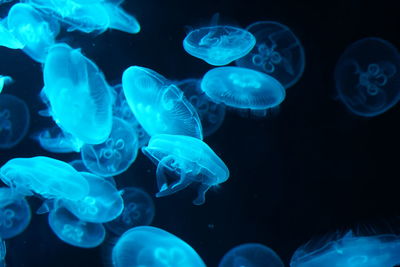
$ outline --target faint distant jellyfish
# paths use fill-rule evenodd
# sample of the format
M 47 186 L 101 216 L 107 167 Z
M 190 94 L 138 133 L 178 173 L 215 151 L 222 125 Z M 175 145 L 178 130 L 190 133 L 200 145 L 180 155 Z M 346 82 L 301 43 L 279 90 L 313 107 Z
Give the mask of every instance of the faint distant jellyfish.
M 149 225 L 152 221 L 154 217 L 155 209 L 153 201 L 149 194 L 142 190 L 138 188 L 132 187 L 123 188 L 123 192 L 122 197 L 124 201 L 124 209 L 122 213 L 119 217 L 112 221 L 105 224 L 106 227 L 112 232 L 117 235 L 122 235 L 126 231 L 131 228 L 138 226 Z
M 226 65 L 239 58 L 243 57 L 254 47 L 256 40 L 252 34 L 245 30 L 236 27 L 228 26 L 213 26 L 211 27 L 204 27 L 191 31 L 186 37 L 183 42 L 184 49 L 191 55 L 201 59 L 212 65 L 219 66 Z
M 112 262 L 114 267 L 142 266 L 151 267 L 204 267 L 206 266 L 203 261 L 193 248 L 179 238 L 174 235 L 156 227 L 144 226 L 134 227 L 123 234 L 116 243 L 112 251 Z
M 237 60 L 236 64 L 241 67 L 249 68 L 266 73 L 277 80 L 286 88 L 293 86 L 300 78 L 304 72 L 305 64 L 305 56 L 304 49 L 300 41 L 294 33 L 286 26 L 277 22 L 271 21 L 259 21 L 248 26 L 246 29 L 256 37 L 256 44 L 253 50 L 245 56 Z
M 12 95 L 4 94 L 0 94 L 0 149 L 6 149 L 11 148 L 19 143 L 23 139 L 27 132 L 29 127 L 30 120 L 30 116 L 28 108 L 24 101 Z
M 400 55 L 395 46 L 385 40 L 378 38 L 366 38 L 358 41 L 349 46 L 338 60 L 335 70 L 335 79 L 338 96 L 348 109 L 357 115 L 369 117 L 375 116 L 383 113 L 398 102 L 400 95 Z
M 205 201 L 205 194 L 210 188 L 226 181 L 229 176 L 229 171 L 225 164 L 206 143 L 198 139 L 189 136 L 169 135 L 154 135 L 150 140 L 148 146 L 142 149 L 143 153 L 153 161 L 157 166 L 156 174 L 159 191 L 156 195 L 158 197 L 166 196 L 178 192 L 193 183 L 198 184 L 198 196 L 193 202 L 194 205 L 202 205 Z
M 64 132 L 57 126 L 54 126 L 50 128 L 44 129 L 34 136 L 33 138 L 38 141 L 40 145 L 44 150 L 55 153 L 64 153 L 79 152 L 83 144 L 80 140 L 69 134 Z
M 222 259 L 218 266 L 221 267 L 270 267 L 284 267 L 283 263 L 279 256 L 270 248 L 264 245 L 256 243 L 247 243 L 235 247 L 226 253 Z
M 2 187 L 4 188 L 0 188 L 0 238 L 5 239 L 11 238 L 16 236 L 23 232 L 29 224 L 31 219 L 31 213 L 29 205 L 25 198 L 12 190 L 13 189 Z
M 0 94 L 2 91 L 4 86 L 9 84 L 13 82 L 13 81 L 12 77 L 8 76 L 4 76 L 0 75 Z

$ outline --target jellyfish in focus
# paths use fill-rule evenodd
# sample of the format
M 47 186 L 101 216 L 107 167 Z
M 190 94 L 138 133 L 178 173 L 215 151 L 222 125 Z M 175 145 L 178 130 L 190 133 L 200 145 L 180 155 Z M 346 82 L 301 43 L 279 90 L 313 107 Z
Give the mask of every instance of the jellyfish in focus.
M 379 38 L 364 38 L 350 45 L 341 56 L 338 61 L 335 70 L 335 79 L 337 92 L 340 99 L 350 111 L 359 116 L 372 117 L 383 113 L 387 110 L 395 105 L 399 100 L 400 94 L 400 54 L 396 47 L 387 41 Z
M 192 247 L 182 240 L 174 235 L 159 228 L 148 226 L 139 226 L 131 229 L 126 232 L 119 238 L 112 251 L 112 262 L 115 267 L 141 266 L 152 267 L 204 267 L 206 266 L 200 257 Z
M 36 134 L 33 138 L 38 141 L 40 145 L 44 150 L 55 153 L 64 153 L 79 152 L 83 144 L 80 140 L 69 134 L 64 132 L 57 126 L 53 126 L 53 127 L 41 130 L 40 132 Z
M 189 136 L 169 135 L 164 134 L 162 135 L 156 135 L 151 138 L 148 146 L 142 149 L 143 153 L 154 162 L 157 166 L 156 174 L 157 178 L 157 183 L 159 191 L 156 195 L 158 197 L 166 196 L 178 192 L 193 183 L 199 184 L 198 189 L 198 196 L 193 202 L 194 205 L 202 205 L 205 201 L 205 194 L 210 188 L 226 181 L 229 176 L 229 170 L 225 164 L 206 143 L 198 139 Z
M 183 46 L 187 53 L 195 57 L 202 59 L 211 65 L 218 66 L 226 65 L 237 59 L 241 58 L 251 51 L 256 42 L 255 37 L 247 31 L 236 27 L 228 26 L 214 26 L 210 27 L 204 27 L 191 31 L 185 38 L 183 42 Z
M 0 94 L 2 91 L 4 86 L 9 84 L 13 82 L 13 81 L 12 77 L 8 76 L 4 76 L 0 75 Z
M 114 220 L 105 224 L 106 228 L 115 234 L 119 236 L 129 229 L 134 227 L 141 226 L 150 225 L 154 217 L 155 211 L 154 203 L 152 199 L 148 193 L 139 188 L 131 187 L 123 188 L 123 192 L 122 196 L 124 203 L 124 209 L 121 215 Z
M 226 253 L 222 259 L 218 266 L 221 267 L 241 267 L 245 266 L 254 267 L 284 267 L 283 263 L 279 256 L 270 248 L 264 245 L 256 243 L 247 243 L 235 247 Z
M 27 132 L 29 127 L 30 121 L 30 116 L 28 108 L 24 101 L 12 95 L 4 94 L 0 94 L 0 149 L 8 149 L 13 147 L 19 143 L 23 139 Z
M 305 55 L 303 46 L 295 34 L 286 26 L 274 21 L 259 21 L 248 26 L 246 30 L 253 34 L 256 39 L 256 44 L 251 52 L 236 61 L 237 66 L 252 69 L 263 72 L 271 76 L 280 82 L 284 88 L 288 88 L 294 85 L 300 78 L 304 72 L 305 64 Z

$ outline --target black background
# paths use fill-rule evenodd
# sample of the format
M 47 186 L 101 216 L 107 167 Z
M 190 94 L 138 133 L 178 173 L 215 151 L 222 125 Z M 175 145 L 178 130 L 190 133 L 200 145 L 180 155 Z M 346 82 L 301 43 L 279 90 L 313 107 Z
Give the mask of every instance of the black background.
M 287 97 L 276 116 L 256 120 L 240 116 L 232 112 L 228 113 L 222 127 L 213 135 L 205 140 L 227 164 L 231 172 L 230 179 L 219 188 L 208 193 L 205 205 L 198 207 L 191 204 L 195 192 L 187 189 L 175 195 L 155 200 L 156 214 L 153 225 L 169 231 L 189 243 L 200 255 L 208 266 L 216 266 L 226 251 L 237 245 L 248 242 L 259 242 L 274 249 L 287 265 L 295 249 L 314 237 L 349 229 L 369 229 L 369 234 L 394 231 L 399 213 L 399 124 L 400 107 L 396 106 L 378 117 L 366 118 L 353 115 L 337 99 L 334 86 L 333 71 L 337 60 L 346 47 L 356 40 L 371 36 L 381 37 L 400 47 L 400 19 L 397 1 L 356 0 L 318 1 L 281 0 L 277 1 L 255 0 L 205 0 L 201 1 L 155 0 L 125 0 L 124 9 L 135 15 L 142 24 L 142 32 L 136 36 L 116 31 L 108 31 L 98 36 L 77 33 L 60 35 L 59 40 L 70 43 L 74 47 L 82 47 L 83 53 L 97 63 L 111 84 L 120 82 L 122 71 L 132 64 L 149 67 L 173 80 L 196 77 L 200 78 L 211 66 L 187 54 L 181 46 L 188 29 L 208 25 L 216 12 L 220 13 L 220 23 L 243 27 L 260 20 L 274 20 L 288 25 L 303 43 L 306 55 L 305 73 L 298 83 L 287 91 Z M 24 233 L 7 241 L 7 262 L 9 266 L 100 266 L 109 264 L 110 250 L 115 239 L 109 237 L 102 246 L 94 249 L 75 248 L 60 241 L 49 229 L 46 215 L 34 215 L 31 223 Z M 5 88 L 5 92 L 19 96 L 27 102 L 32 116 L 29 135 L 51 123 L 47 119 L 39 117 L 36 112 L 45 106 L 39 102 L 38 94 L 43 85 L 40 65 L 21 52 L 0 47 L 0 74 L 13 76 L 15 84 Z M 156 191 L 154 165 L 140 153 L 136 161 L 128 171 L 116 178 L 118 186 L 140 186 L 153 195 Z M 12 150 L 0 151 L 0 165 L 12 158 L 45 155 L 68 161 L 80 156 L 51 154 L 44 151 L 28 136 Z M 29 199 L 33 212 L 40 206 L 39 200 Z M 0 16 L 5 17 L 10 4 L 0 7 Z

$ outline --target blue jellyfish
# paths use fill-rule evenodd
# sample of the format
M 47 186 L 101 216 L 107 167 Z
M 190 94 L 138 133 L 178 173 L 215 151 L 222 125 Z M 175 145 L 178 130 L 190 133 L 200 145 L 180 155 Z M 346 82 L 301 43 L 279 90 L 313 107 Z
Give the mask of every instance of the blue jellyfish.
M 197 79 L 187 79 L 182 81 L 181 81 L 176 84 L 184 93 L 186 97 L 196 110 L 200 118 L 203 130 L 203 135 L 208 136 L 212 135 L 221 126 L 223 121 L 225 117 L 225 106 L 221 104 L 216 104 L 201 90 L 200 85 L 201 81 Z
M 6 248 L 6 244 L 4 240 L 0 239 L 0 266 L 5 266 L 4 263 L 6 255 L 7 250 Z M 2 264 L 4 265 L 1 265 Z
M 300 78 L 304 72 L 305 64 L 305 55 L 303 46 L 295 34 L 286 26 L 274 21 L 259 21 L 248 26 L 246 29 L 256 37 L 256 44 L 253 50 L 245 56 L 237 60 L 236 64 L 241 67 L 249 68 L 266 73 L 277 80 L 286 88 L 293 86 Z
M 139 226 L 131 229 L 126 232 L 119 238 L 112 251 L 112 262 L 115 267 L 141 266 L 152 267 L 204 267 L 206 266 L 200 257 L 192 247 L 182 240 L 174 235 L 156 227 L 146 226 Z
M 83 145 L 81 141 L 70 134 L 64 132 L 57 126 L 53 126 L 53 127 L 41 130 L 41 131 L 32 137 L 38 141 L 40 145 L 44 150 L 55 153 L 63 153 L 80 152 L 81 147 Z
M 31 211 L 28 203 L 24 197 L 18 194 L 9 188 L 2 187 L 0 190 L 0 238 L 5 239 L 11 238 L 16 236 L 23 232 L 29 224 L 31 219 Z
M 387 41 L 379 38 L 365 38 L 354 43 L 347 48 L 338 61 L 335 70 L 335 79 L 337 92 L 340 99 L 350 111 L 357 115 L 369 117 L 381 114 L 393 106 L 398 102 L 400 95 L 400 55 L 396 47 Z
M 20 41 L 8 30 L 7 19 L 8 18 L 3 18 L 5 19 L 0 19 L 0 46 L 6 47 L 12 49 L 23 49 L 24 45 L 21 41 Z
M 245 266 L 254 267 L 284 267 L 283 263 L 279 256 L 270 248 L 264 245 L 256 243 L 247 243 L 235 247 L 226 253 L 222 259 L 218 266 L 221 267 L 241 267 Z
M 39 157 L 27 158 L 15 158 L 10 160 L 0 168 L 0 177 L 4 183 L 11 187 L 16 189 L 16 191 L 24 195 L 33 195 L 33 192 L 49 199 L 61 199 L 78 200 L 83 198 L 89 194 L 89 184 L 83 176 L 67 163 L 49 157 L 37 156 Z
M 52 230 L 60 239 L 66 243 L 77 247 L 86 248 L 91 248 L 95 247 L 99 245 L 104 241 L 105 235 L 105 230 L 102 224 L 98 223 L 92 223 L 83 221 L 74 216 L 74 215 L 65 208 L 61 206 L 49 212 L 48 221 L 49 225 Z
M 355 236 L 351 231 L 341 238 L 341 239 L 322 244 L 322 247 L 316 250 L 310 251 L 304 246 L 297 249 L 292 257 L 290 264 L 291 267 L 321 267 L 319 266 L 334 267 L 338 266 L 345 267 L 365 267 L 388 266 L 394 266 L 400 264 L 400 236 L 390 234 L 371 236 Z
M 108 229 L 116 235 L 120 236 L 126 231 L 131 228 L 138 226 L 150 225 L 154 217 L 155 211 L 154 203 L 152 199 L 148 193 L 139 188 L 131 187 L 123 188 L 123 192 L 122 197 L 124 201 L 124 209 L 122 213 L 119 217 L 112 221 L 105 224 L 106 228 Z
M 226 65 L 237 59 L 241 58 L 251 51 L 256 42 L 255 37 L 247 31 L 236 27 L 228 26 L 213 26 L 211 27 L 205 27 L 193 30 L 184 38 L 183 45 L 184 49 L 191 55 L 205 61 L 211 65 L 218 66 Z
M 6 149 L 11 148 L 18 144 L 22 140 L 26 134 L 28 130 L 30 122 L 30 116 L 28 108 L 24 101 L 12 95 L 4 94 L 0 94 L 0 149 Z
M 2 91 L 4 86 L 9 84 L 13 82 L 13 81 L 12 77 L 8 76 L 6 76 L 0 75 L 0 94 Z
M 113 100 L 110 86 L 107 83 L 102 73 L 94 63 L 82 55 L 79 49 L 73 49 L 65 44 L 58 44 L 53 46 L 49 49 L 49 53 L 44 65 L 44 82 L 45 86 L 41 94 L 50 105 L 50 111 L 53 118 L 63 131 L 69 133 L 87 144 L 98 144 L 102 143 L 109 137 L 112 126 L 112 104 Z
M 207 144 L 200 140 L 189 136 L 169 135 L 163 134 L 153 136 L 150 140 L 148 146 L 142 149 L 143 153 L 153 161 L 157 166 L 156 174 L 159 191 L 156 195 L 158 197 L 167 196 L 183 189 L 193 183 L 199 183 L 198 196 L 192 203 L 199 206 L 205 202 L 205 194 L 210 188 L 226 181 L 229 176 L 229 171 L 224 163 Z M 172 181 L 168 181 L 169 176 L 176 178 Z
M 133 66 L 124 71 L 122 79 L 123 89 L 128 103 L 136 118 L 150 136 L 157 134 L 175 134 L 191 136 L 202 139 L 202 126 L 198 115 L 195 109 L 185 97 L 180 89 L 167 81 L 164 77 L 152 70 L 143 67 Z
M 138 137 L 133 127 L 123 120 L 115 117 L 114 116 L 112 130 L 109 137 L 104 143 L 96 145 L 84 145 L 81 150 L 82 159 L 86 167 L 92 172 L 101 176 L 112 176 L 120 174 L 129 168 L 136 158 L 138 151 Z
M 139 23 L 135 17 L 130 14 L 129 14 L 123 10 L 120 6 L 110 2 L 111 1 L 104 1 L 103 5 L 104 5 L 106 11 L 109 17 L 109 28 L 118 30 L 124 32 L 132 34 L 140 33 L 141 27 Z

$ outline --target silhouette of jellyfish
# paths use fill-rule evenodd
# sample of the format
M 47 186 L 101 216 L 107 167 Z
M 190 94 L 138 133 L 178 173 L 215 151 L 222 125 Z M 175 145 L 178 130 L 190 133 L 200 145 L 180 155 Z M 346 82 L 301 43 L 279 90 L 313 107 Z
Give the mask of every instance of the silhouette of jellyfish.
M 279 256 L 270 248 L 264 245 L 256 243 L 247 243 L 235 247 L 226 253 L 222 259 L 218 266 L 221 267 L 240 267 L 244 266 L 259 267 L 284 267 L 283 263 Z
M 366 38 L 358 41 L 349 46 L 341 56 L 338 61 L 335 70 L 335 79 L 337 92 L 340 99 L 346 106 L 351 111 L 356 115 L 369 117 L 381 114 L 393 106 L 398 102 L 400 94 L 399 87 L 400 89 L 400 55 L 397 49 L 389 42 L 379 38 Z
M 246 29 L 256 37 L 256 44 L 253 50 L 245 56 L 236 61 L 237 66 L 248 68 L 263 72 L 271 76 L 280 82 L 284 88 L 288 88 L 294 85 L 300 78 L 304 72 L 305 64 L 305 58 L 304 49 L 301 43 L 295 34 L 286 26 L 277 22 L 271 21 L 259 21 L 248 26 Z
M 236 27 L 228 26 L 214 26 L 210 27 L 204 27 L 192 31 L 187 35 L 183 41 L 183 46 L 187 53 L 195 57 L 202 59 L 211 65 L 218 66 L 226 65 L 237 59 L 242 57 L 252 50 L 256 42 L 255 37 L 247 31 Z
M 83 144 L 80 140 L 69 134 L 64 132 L 57 126 L 53 126 L 53 127 L 41 130 L 40 132 L 33 136 L 33 139 L 37 140 L 42 148 L 47 151 L 55 153 L 64 153 L 79 152 Z
M 181 190 L 193 183 L 199 183 L 198 196 L 193 202 L 194 205 L 202 205 L 205 201 L 205 194 L 210 188 L 226 181 L 229 176 L 229 171 L 224 163 L 207 144 L 200 140 L 189 136 L 169 135 L 156 135 L 151 138 L 148 146 L 142 149 L 143 153 L 153 161 L 157 166 L 156 174 L 159 191 L 156 195 L 158 197 L 166 196 L 172 194 Z M 169 182 L 168 176 L 175 178 L 173 182 Z
M 2 91 L 4 86 L 9 84 L 13 82 L 13 81 L 12 77 L 8 76 L 4 76 L 0 75 L 0 94 Z
M 138 188 L 132 187 L 127 187 L 123 188 L 123 192 L 122 197 L 124 201 L 124 209 L 121 215 L 114 220 L 105 224 L 106 228 L 115 234 L 119 236 L 129 229 L 137 226 L 150 225 L 154 217 L 155 209 L 154 204 L 152 199 L 148 193 Z
M 182 240 L 174 235 L 156 227 L 146 226 L 141 226 L 139 227 L 134 227 L 123 234 L 116 243 L 112 251 L 112 262 L 114 267 L 142 266 L 151 267 L 169 266 L 180 267 L 204 267 L 206 266 L 200 257 L 192 247 Z
M 11 148 L 18 144 L 22 140 L 26 134 L 28 130 L 30 121 L 30 116 L 28 108 L 24 101 L 14 96 L 6 94 L 0 94 L 0 149 L 6 149 Z
M 11 189 L 2 187 L 0 190 L 0 238 L 5 239 L 11 238 L 16 236 L 23 232 L 29 224 L 31 219 L 31 213 L 30 208 L 28 203 L 23 196 L 18 194 Z

